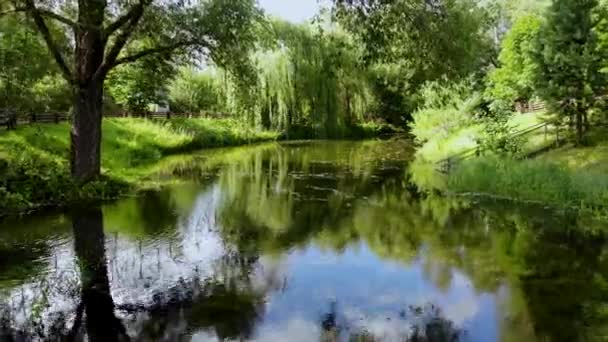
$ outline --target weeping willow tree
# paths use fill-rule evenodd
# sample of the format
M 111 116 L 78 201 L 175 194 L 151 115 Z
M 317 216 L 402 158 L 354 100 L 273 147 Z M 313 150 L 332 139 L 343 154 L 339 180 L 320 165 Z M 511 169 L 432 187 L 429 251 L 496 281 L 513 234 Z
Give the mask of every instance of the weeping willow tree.
M 258 83 L 257 103 L 261 124 L 267 128 L 276 128 L 288 131 L 295 126 L 313 127 L 314 136 L 321 137 L 339 136 L 345 128 L 365 118 L 366 110 L 373 101 L 368 81 L 368 74 L 365 68 L 359 68 L 360 49 L 350 37 L 337 28 L 325 29 L 318 26 L 304 25 L 295 25 L 276 21 L 273 25 L 276 42 L 275 48 L 258 52 L 255 57 L 258 67 Z
M 294 131 L 303 132 L 309 137 L 341 137 L 350 126 L 368 119 L 367 113 L 374 101 L 370 88 L 369 71 L 360 65 L 361 48 L 343 31 L 335 27 L 326 28 L 310 25 L 295 25 L 279 21 L 269 24 L 270 41 L 251 55 L 255 69 L 254 78 L 244 79 L 239 75 L 231 74 L 219 68 L 210 67 L 197 71 L 191 69 L 183 70 L 170 87 L 171 98 L 175 108 L 182 108 L 189 111 L 224 111 L 245 122 L 258 125 L 266 129 L 282 130 L 289 134 Z

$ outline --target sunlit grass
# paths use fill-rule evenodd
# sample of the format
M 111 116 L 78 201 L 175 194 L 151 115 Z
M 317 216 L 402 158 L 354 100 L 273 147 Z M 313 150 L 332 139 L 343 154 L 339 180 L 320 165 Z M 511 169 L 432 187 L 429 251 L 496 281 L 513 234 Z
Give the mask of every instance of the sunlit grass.
M 578 170 L 608 173 L 608 129 L 602 127 L 598 127 L 593 129 L 587 134 L 589 146 L 576 146 L 571 143 L 547 152 L 538 157 L 538 159 L 548 162 L 556 163 L 565 167 L 571 170 Z
M 19 126 L 16 131 L 0 131 L 0 214 L 7 211 L 19 211 L 42 205 L 53 205 L 64 204 L 81 198 L 100 199 L 115 196 L 129 187 L 138 188 L 143 184 L 142 180 L 154 169 L 154 165 L 167 156 L 212 147 L 239 145 L 253 142 L 275 140 L 279 133 L 262 131 L 239 125 L 235 121 L 198 119 L 165 121 L 155 121 L 131 118 L 104 119 L 102 134 L 102 180 L 87 187 L 80 187 L 73 184 L 69 175 L 70 123 L 25 125 Z
M 440 136 L 427 142 L 418 149 L 417 156 L 427 161 L 432 162 L 439 161 L 458 154 L 475 148 L 484 135 L 484 124 L 479 120 L 445 137 Z M 534 113 L 514 113 L 509 120 L 509 125 L 513 133 L 524 130 L 537 124 L 551 120 L 551 115 L 544 112 L 538 112 Z M 542 129 L 525 136 L 523 149 L 525 153 L 530 153 L 555 143 L 555 134 L 552 130 L 546 135 Z
M 448 186 L 451 191 L 487 194 L 522 201 L 534 201 L 553 205 L 583 208 L 594 207 L 605 207 L 608 203 L 608 176 L 603 172 L 588 170 L 573 171 L 563 166 L 541 160 L 518 160 L 488 157 L 464 161 L 449 175 Z

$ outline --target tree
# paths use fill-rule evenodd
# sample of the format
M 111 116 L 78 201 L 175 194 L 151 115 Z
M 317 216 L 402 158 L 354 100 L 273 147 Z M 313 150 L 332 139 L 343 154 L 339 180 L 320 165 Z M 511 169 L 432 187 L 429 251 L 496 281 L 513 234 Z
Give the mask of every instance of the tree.
M 483 73 L 494 60 L 495 49 L 491 39 L 489 14 L 486 8 L 471 0 L 401 0 L 387 1 L 365 0 L 333 0 L 336 5 L 335 14 L 339 22 L 356 35 L 366 46 L 364 58 L 369 64 L 376 65 L 376 90 L 388 104 L 379 110 L 390 113 L 392 117 L 404 116 L 408 121 L 407 115 L 415 110 L 418 104 L 416 94 L 425 82 L 444 78 L 453 79 L 465 78 L 472 73 Z
M 598 52 L 597 35 L 596 29 L 597 21 L 593 15 L 599 4 L 596 0 L 554 0 L 548 10 L 546 23 L 542 26 L 538 46 L 538 52 L 535 57 L 538 64 L 535 81 L 540 95 L 563 116 L 568 116 L 576 125 L 576 140 L 578 144 L 582 143 L 584 136 L 584 122 L 587 117 L 587 113 L 594 103 L 596 96 L 600 95 L 605 84 L 605 74 L 601 74 L 601 56 Z
M 514 102 L 519 100 L 528 101 L 535 93 L 535 77 L 537 70 L 537 64 L 534 55 L 542 22 L 542 18 L 535 15 L 529 15 L 517 19 L 510 31 L 507 34 L 501 44 L 502 48 L 498 58 L 500 66 L 488 75 L 488 94 L 494 101 L 498 101 L 508 106 L 512 106 Z
M 260 13 L 254 0 L 161 1 L 147 0 L 128 1 L 112 0 L 80 0 L 76 2 L 67 0 L 48 1 L 44 0 L 13 0 L 0 9 L 4 13 L 24 13 L 28 21 L 34 25 L 44 40 L 62 75 L 70 85 L 73 98 L 73 119 L 71 137 L 71 170 L 73 178 L 79 182 L 88 182 L 100 176 L 101 128 L 104 82 L 109 72 L 117 66 L 133 62 L 151 55 L 159 55 L 168 59 L 180 54 L 209 56 L 216 64 L 238 69 L 247 64 L 247 51 L 253 45 L 254 35 L 253 23 Z M 72 53 L 68 54 L 60 48 L 58 34 L 50 30 L 50 20 L 62 24 L 64 37 L 69 33 L 73 34 Z M 143 42 L 140 46 L 134 46 L 133 42 Z
M 158 56 L 149 56 L 128 64 L 119 66 L 112 71 L 108 76 L 106 89 L 114 101 L 130 112 L 140 114 L 147 112 L 149 104 L 157 104 L 166 103 L 167 99 L 167 87 L 176 70 L 174 65 L 168 61 Z
M 185 112 L 200 112 L 204 110 L 221 112 L 227 109 L 222 107 L 221 99 L 222 95 L 220 92 L 222 86 L 217 80 L 225 75 L 218 75 L 218 73 L 214 73 L 215 69 L 210 69 L 203 72 L 198 72 L 190 68 L 184 68 L 179 71 L 178 76 L 173 80 L 169 86 L 169 98 L 172 108 L 178 111 Z
M 55 78 L 59 70 L 54 66 L 52 59 L 45 50 L 44 43 L 33 29 L 25 25 L 25 18 L 10 16 L 0 18 L 0 107 L 24 111 L 33 110 L 31 98 L 33 94 L 32 88 L 45 77 Z M 52 26 L 49 30 L 55 30 Z

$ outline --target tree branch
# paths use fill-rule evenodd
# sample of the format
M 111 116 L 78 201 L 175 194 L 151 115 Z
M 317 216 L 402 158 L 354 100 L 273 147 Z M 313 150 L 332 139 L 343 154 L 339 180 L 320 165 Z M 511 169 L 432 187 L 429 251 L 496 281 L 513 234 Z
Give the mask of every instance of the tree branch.
M 169 45 L 153 48 L 145 49 L 131 55 L 116 59 L 111 64 L 106 61 L 100 68 L 96 73 L 94 77 L 98 77 L 105 76 L 113 68 L 119 65 L 134 62 L 144 57 L 155 54 L 170 52 L 182 47 L 197 45 L 204 45 L 197 41 L 183 41 Z
M 176 43 L 169 45 L 155 48 L 145 49 L 137 53 L 117 59 L 114 63 L 112 67 L 122 64 L 130 63 L 142 58 L 150 55 L 155 54 L 166 52 L 171 52 L 179 48 L 188 46 L 197 45 L 201 42 L 193 41 L 184 41 Z
M 79 26 L 79 24 L 72 20 L 49 10 L 43 9 L 35 8 L 35 11 L 42 16 L 45 17 L 57 20 L 58 21 L 73 28 Z M 25 12 L 30 12 L 32 9 L 24 7 L 20 7 L 4 12 L 0 12 L 0 16 L 14 13 Z
M 137 15 L 141 12 L 142 13 L 146 6 L 150 5 L 153 0 L 140 0 L 138 4 L 134 6 L 126 13 L 118 18 L 107 26 L 104 31 L 105 36 L 108 37 L 113 33 L 129 22 L 133 17 Z
M 72 73 L 67 65 L 63 56 L 57 45 L 53 39 L 51 34 L 42 16 L 42 15 L 36 7 L 33 0 L 25 0 L 27 11 L 31 13 L 35 23 L 39 31 L 43 37 L 49 50 L 57 63 L 63 77 L 71 84 L 73 81 L 73 77 Z
M 108 51 L 104 61 L 95 74 L 94 78 L 104 78 L 113 66 L 114 67 L 116 59 L 127 42 L 129 38 L 133 33 L 144 13 L 145 8 L 145 4 L 151 0 L 141 0 L 138 5 L 134 6 L 130 11 L 115 22 L 108 27 L 105 31 L 106 35 L 109 28 L 114 30 L 114 26 L 119 27 L 123 26 L 120 34 L 118 34 L 113 44 Z M 103 38 L 108 40 L 108 34 Z

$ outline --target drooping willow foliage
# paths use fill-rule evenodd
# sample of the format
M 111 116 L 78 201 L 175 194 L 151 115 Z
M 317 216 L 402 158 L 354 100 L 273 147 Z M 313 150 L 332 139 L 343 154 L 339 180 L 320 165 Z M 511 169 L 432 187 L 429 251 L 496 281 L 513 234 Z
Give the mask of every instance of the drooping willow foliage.
M 344 129 L 369 117 L 374 101 L 370 86 L 368 69 L 359 65 L 361 49 L 347 34 L 335 27 L 327 28 L 309 25 L 296 25 L 275 21 L 271 25 L 271 42 L 267 47 L 259 49 L 252 57 L 255 61 L 257 76 L 255 82 L 242 82 L 237 75 L 232 75 L 212 67 L 198 73 L 187 71 L 172 84 L 171 91 L 173 102 L 179 104 L 190 103 L 185 107 L 191 109 L 224 111 L 268 129 L 277 129 L 289 132 L 293 129 L 309 128 L 316 137 L 340 136 Z

